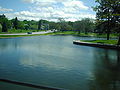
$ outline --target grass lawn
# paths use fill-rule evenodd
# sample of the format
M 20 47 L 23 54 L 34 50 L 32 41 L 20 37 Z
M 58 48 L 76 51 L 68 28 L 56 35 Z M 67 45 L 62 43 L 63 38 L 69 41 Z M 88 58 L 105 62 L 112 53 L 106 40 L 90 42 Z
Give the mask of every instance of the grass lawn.
M 100 35 L 96 33 L 86 33 L 88 34 L 82 33 L 78 34 L 78 32 L 72 31 L 66 31 L 62 32 L 56 32 L 53 34 L 60 35 L 71 35 L 84 36 L 92 36 L 97 37 L 106 38 L 107 36 L 107 34 L 102 34 Z M 110 38 L 115 38 L 119 35 L 116 34 L 110 34 Z
M 118 41 L 116 40 L 80 40 L 84 42 L 96 43 L 109 44 L 111 44 L 116 45 Z

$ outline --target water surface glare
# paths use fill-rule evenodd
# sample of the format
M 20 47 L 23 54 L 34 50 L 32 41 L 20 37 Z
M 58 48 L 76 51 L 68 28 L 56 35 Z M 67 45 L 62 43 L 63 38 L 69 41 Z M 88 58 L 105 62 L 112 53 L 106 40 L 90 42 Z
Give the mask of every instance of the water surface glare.
M 0 78 L 3 79 L 16 80 L 14 81 L 26 82 L 38 85 L 49 86 L 51 87 L 62 88 L 66 90 L 116 90 L 120 89 L 120 81 L 119 83 L 120 77 L 120 51 L 108 49 L 104 49 L 100 48 L 86 46 L 74 45 L 72 41 L 75 40 L 93 40 L 97 38 L 90 37 L 86 37 L 66 36 L 35 36 L 33 37 L 12 38 L 8 39 L 0 39 Z M 35 89 L 27 87 L 23 87 L 6 83 L 0 82 L 0 90 L 35 90 Z

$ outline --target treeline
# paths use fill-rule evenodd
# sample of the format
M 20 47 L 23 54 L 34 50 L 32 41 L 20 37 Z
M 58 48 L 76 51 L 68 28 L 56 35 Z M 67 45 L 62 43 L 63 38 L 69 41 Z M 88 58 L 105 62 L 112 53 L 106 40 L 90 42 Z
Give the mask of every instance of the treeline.
M 13 30 L 13 29 L 17 30 L 21 29 L 19 30 L 38 30 L 36 31 L 44 30 L 55 30 L 63 32 L 66 31 L 74 31 L 80 33 L 85 33 L 94 32 L 95 28 L 95 22 L 94 20 L 89 18 L 85 18 L 81 20 L 73 22 L 71 21 L 66 21 L 62 18 L 60 18 L 59 17 L 58 22 L 49 21 L 45 20 L 42 20 L 42 19 L 38 21 L 30 20 L 32 21 L 24 20 L 22 21 L 18 20 L 18 18 L 17 17 L 13 19 L 9 20 L 8 20 L 4 14 L 2 15 L 0 15 L 0 24 L 1 32 L 8 32 L 8 30 Z
M 33 20 L 29 21 L 26 20 L 22 21 L 18 20 L 18 18 L 17 17 L 13 19 L 9 20 L 7 19 L 9 18 L 5 18 L 7 17 L 3 14 L 4 15 L 0 15 L 0 23 L 1 27 L 0 25 L 1 29 L 1 32 L 8 32 L 8 30 L 14 30 L 12 29 L 18 30 L 19 29 L 24 30 L 28 30 L 28 29 L 32 30 L 36 30 L 38 26 L 36 25 L 39 23 Z

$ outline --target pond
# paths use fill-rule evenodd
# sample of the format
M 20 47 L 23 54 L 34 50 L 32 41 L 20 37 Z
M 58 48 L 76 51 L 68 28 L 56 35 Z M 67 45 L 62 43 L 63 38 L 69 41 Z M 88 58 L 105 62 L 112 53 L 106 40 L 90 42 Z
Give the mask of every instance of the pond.
M 90 37 L 86 37 L 66 36 L 35 36 L 33 37 L 9 38 L 10 39 L 0 39 L 0 79 L 7 79 L 21 82 L 25 82 L 37 85 L 59 88 L 66 90 L 116 90 L 120 89 L 120 81 L 119 83 L 120 77 L 120 51 L 108 49 L 99 48 L 86 46 L 76 45 L 73 44 L 73 40 L 93 40 L 97 38 Z M 20 86 L 2 82 L 0 82 L 0 89 L 3 90 L 37 90 L 33 88 Z

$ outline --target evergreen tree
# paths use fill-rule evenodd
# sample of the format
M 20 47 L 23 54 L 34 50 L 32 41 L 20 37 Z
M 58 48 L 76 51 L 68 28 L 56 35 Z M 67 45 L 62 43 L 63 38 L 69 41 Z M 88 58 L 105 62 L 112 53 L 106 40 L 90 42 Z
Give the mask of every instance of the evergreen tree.
M 2 15 L 0 15 L 0 23 L 2 26 L 2 32 L 7 32 L 8 30 L 8 20 L 4 14 Z
M 7 32 L 8 30 L 7 23 L 4 21 L 2 24 L 2 32 Z
M 13 22 L 13 28 L 18 29 L 18 21 L 17 17 L 16 17 Z
M 38 25 L 38 30 L 41 30 L 42 22 L 42 20 L 39 20 Z

